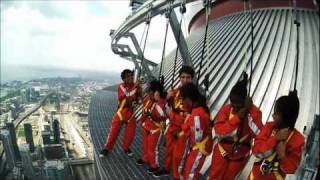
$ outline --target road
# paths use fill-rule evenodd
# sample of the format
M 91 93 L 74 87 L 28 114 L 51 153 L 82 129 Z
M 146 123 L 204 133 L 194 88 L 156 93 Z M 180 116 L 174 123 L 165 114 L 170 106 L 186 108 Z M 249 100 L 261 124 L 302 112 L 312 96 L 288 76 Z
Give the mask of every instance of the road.
M 76 122 L 72 111 L 69 111 L 69 104 L 65 103 L 62 103 L 60 107 L 61 111 L 60 112 L 60 122 L 63 134 L 66 141 L 67 148 L 69 153 L 69 157 L 74 159 L 87 158 L 92 159 L 91 153 L 90 152 L 92 148 L 92 145 L 88 144 L 88 140 L 84 138 L 84 132 L 82 132 L 80 128 Z M 94 165 L 92 164 L 88 164 L 86 165 L 72 165 L 72 168 L 76 179 L 83 180 L 95 180 Z

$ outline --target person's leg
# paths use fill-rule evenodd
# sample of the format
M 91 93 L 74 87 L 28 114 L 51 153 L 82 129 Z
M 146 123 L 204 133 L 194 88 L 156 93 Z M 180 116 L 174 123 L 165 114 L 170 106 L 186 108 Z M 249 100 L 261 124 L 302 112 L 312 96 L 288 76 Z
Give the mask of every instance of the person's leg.
M 159 131 L 158 133 L 152 134 L 151 133 L 148 137 L 148 155 L 151 168 L 159 168 L 159 149 L 158 147 L 160 143 L 161 135 Z
M 123 139 L 123 147 L 124 151 L 128 151 L 130 146 L 132 143 L 134 139 L 136 127 L 136 119 L 133 117 L 126 125 L 126 126 Z
M 222 156 L 219 150 L 217 145 L 216 145 L 213 150 L 212 160 L 210 169 L 209 178 L 211 180 L 223 180 L 224 175 L 228 166 L 228 160 Z
M 172 161 L 174 141 L 173 137 L 171 133 L 167 133 L 166 135 L 165 133 L 165 138 L 166 142 L 165 147 L 165 153 L 164 168 L 165 170 L 170 171 L 170 170 L 172 166 Z
M 225 172 L 224 178 L 225 180 L 229 180 L 236 179 L 239 174 L 240 172 L 241 174 L 241 172 L 245 166 L 247 162 L 247 159 L 245 159 L 241 161 L 229 161 L 229 162 L 226 173 Z
M 174 143 L 173 152 L 172 166 L 173 172 L 173 177 L 176 179 L 180 179 L 180 175 L 181 171 L 180 173 L 179 169 L 181 165 L 183 168 L 183 162 L 182 164 L 183 158 L 183 154 L 184 156 L 186 142 L 185 138 L 181 137 L 179 137 L 179 139 Z
M 183 173 L 183 177 L 185 180 L 194 179 L 198 179 L 200 171 L 205 159 L 205 157 L 202 153 L 197 150 L 192 150 L 188 155 L 184 166 Z
M 104 149 L 107 150 L 111 150 L 113 147 L 119 134 L 121 126 L 120 120 L 117 114 L 116 113 L 113 117 L 112 122 L 109 133 L 107 136 L 104 146 Z
M 149 161 L 148 158 L 149 160 L 148 155 L 148 131 L 143 128 L 142 129 L 142 159 L 144 162 L 148 162 Z

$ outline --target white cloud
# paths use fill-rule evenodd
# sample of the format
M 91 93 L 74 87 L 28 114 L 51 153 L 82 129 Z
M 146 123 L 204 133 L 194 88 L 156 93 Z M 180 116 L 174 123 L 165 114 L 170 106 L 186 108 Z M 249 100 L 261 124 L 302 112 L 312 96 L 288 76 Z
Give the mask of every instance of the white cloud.
M 29 65 L 50 66 L 77 69 L 83 69 L 105 71 L 118 72 L 125 68 L 133 68 L 133 64 L 121 58 L 117 55 L 113 54 L 110 47 L 111 39 L 109 35 L 110 29 L 116 29 L 130 12 L 128 5 L 128 1 L 51 1 L 50 3 L 41 1 L 17 1 L 9 6 L 1 1 L 1 69 L 7 65 Z M 161 16 L 152 19 L 149 35 L 145 52 L 146 57 L 156 62 L 160 62 L 165 28 L 165 18 Z M 176 45 L 170 28 L 167 45 L 167 53 Z M 137 37 L 138 41 L 140 41 L 144 26 L 143 24 L 133 30 Z

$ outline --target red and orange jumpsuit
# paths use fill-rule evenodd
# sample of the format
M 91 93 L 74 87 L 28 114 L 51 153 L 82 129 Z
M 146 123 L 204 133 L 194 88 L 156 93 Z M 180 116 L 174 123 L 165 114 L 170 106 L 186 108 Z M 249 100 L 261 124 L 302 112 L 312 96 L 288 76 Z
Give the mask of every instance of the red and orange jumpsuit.
M 148 161 L 148 131 L 142 127 L 141 129 L 142 133 L 142 160 L 147 163 Z M 141 126 L 144 123 L 147 118 L 147 114 L 151 108 L 153 102 L 150 96 L 146 96 L 143 101 L 143 105 L 142 114 L 140 118 Z
M 122 124 L 126 124 L 125 131 L 123 139 L 123 144 L 122 146 L 125 151 L 127 151 L 132 143 L 135 135 L 136 121 L 135 117 L 134 116 L 134 110 L 132 104 L 132 102 L 137 100 L 140 96 L 141 88 L 134 83 L 129 87 L 123 83 L 119 85 L 118 90 L 118 98 L 119 106 L 117 111 L 115 115 L 113 116 L 110 131 L 106 139 L 106 142 L 104 146 L 104 149 L 109 150 L 111 150 L 115 143 L 120 131 Z
M 249 111 L 247 118 L 240 120 L 239 116 L 233 113 L 233 109 L 230 103 L 222 107 L 218 113 L 215 122 L 214 129 L 218 142 L 215 146 L 213 152 L 210 172 L 209 179 L 216 180 L 232 180 L 236 178 L 245 166 L 248 160 L 250 153 L 252 140 L 260 131 L 263 126 L 261 119 L 262 113 L 257 107 L 253 105 Z
M 286 155 L 280 160 L 277 159 L 275 150 L 278 142 L 275 137 L 277 130 L 275 130 L 273 122 L 268 122 L 263 128 L 260 132 L 255 139 L 254 145 L 252 149 L 253 154 L 256 156 L 256 161 L 253 166 L 252 171 L 249 176 L 249 179 L 262 180 L 280 180 L 285 179 L 286 174 L 294 174 L 298 167 L 300 163 L 302 153 L 304 145 L 304 138 L 302 134 L 295 129 L 290 132 L 288 137 L 286 141 Z M 270 166 L 270 172 L 266 172 L 262 170 L 261 164 L 265 162 L 263 161 L 266 160 L 273 166 Z
M 164 169 L 170 172 L 170 168 L 172 168 L 173 172 L 173 176 L 175 179 L 179 179 L 183 166 L 183 158 L 186 153 L 186 137 L 180 133 L 182 130 L 182 126 L 184 123 L 186 119 L 186 113 L 183 109 L 182 103 L 182 99 L 180 93 L 180 89 L 178 88 L 174 90 L 173 91 L 173 100 L 171 106 L 172 108 L 173 106 L 173 111 L 168 115 L 169 121 L 169 125 L 165 135 L 166 143 L 165 160 Z
M 156 102 L 154 102 L 149 110 L 149 114 L 146 118 L 142 124 L 143 129 L 147 132 L 147 148 L 146 146 L 147 152 L 146 151 L 147 157 L 147 162 L 150 164 L 151 168 L 158 168 L 159 166 L 159 149 L 160 141 L 161 139 L 165 121 L 166 118 L 164 109 L 165 107 L 165 100 L 161 99 Z
M 210 114 L 202 107 L 197 107 L 192 110 L 191 115 L 188 115 L 187 122 L 183 126 L 183 131 L 189 142 L 190 146 L 190 150 L 188 154 L 184 165 L 183 174 L 183 180 L 194 179 L 199 179 L 199 174 L 203 164 L 206 158 L 206 156 L 210 154 L 212 147 L 212 140 L 210 124 Z

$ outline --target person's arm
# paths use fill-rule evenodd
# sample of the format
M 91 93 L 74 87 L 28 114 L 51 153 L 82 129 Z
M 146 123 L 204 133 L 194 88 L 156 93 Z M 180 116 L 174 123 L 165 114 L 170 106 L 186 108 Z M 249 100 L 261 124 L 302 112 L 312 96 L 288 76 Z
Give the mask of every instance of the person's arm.
M 214 129 L 217 136 L 221 138 L 226 137 L 234 136 L 236 134 L 240 121 L 240 119 L 237 114 L 234 114 L 231 119 L 229 119 L 230 111 L 231 111 L 229 107 L 225 106 L 223 106 L 218 113 L 216 117 L 216 121 L 214 125 Z
M 277 154 L 280 151 L 282 151 L 284 155 L 278 159 L 280 159 L 280 170 L 286 174 L 294 174 L 297 169 L 298 168 L 300 163 L 304 145 L 304 139 L 302 138 L 297 138 L 299 139 L 294 139 L 290 142 L 289 143 L 291 144 L 286 144 L 285 142 L 281 142 L 281 143 L 277 148 Z
M 274 151 L 274 149 L 277 144 L 277 140 L 275 136 L 271 136 L 271 134 L 273 130 L 273 126 L 271 123 L 267 123 L 262 129 L 260 133 L 256 136 L 252 150 L 253 153 L 256 157 L 261 158 L 265 158 L 271 155 Z

